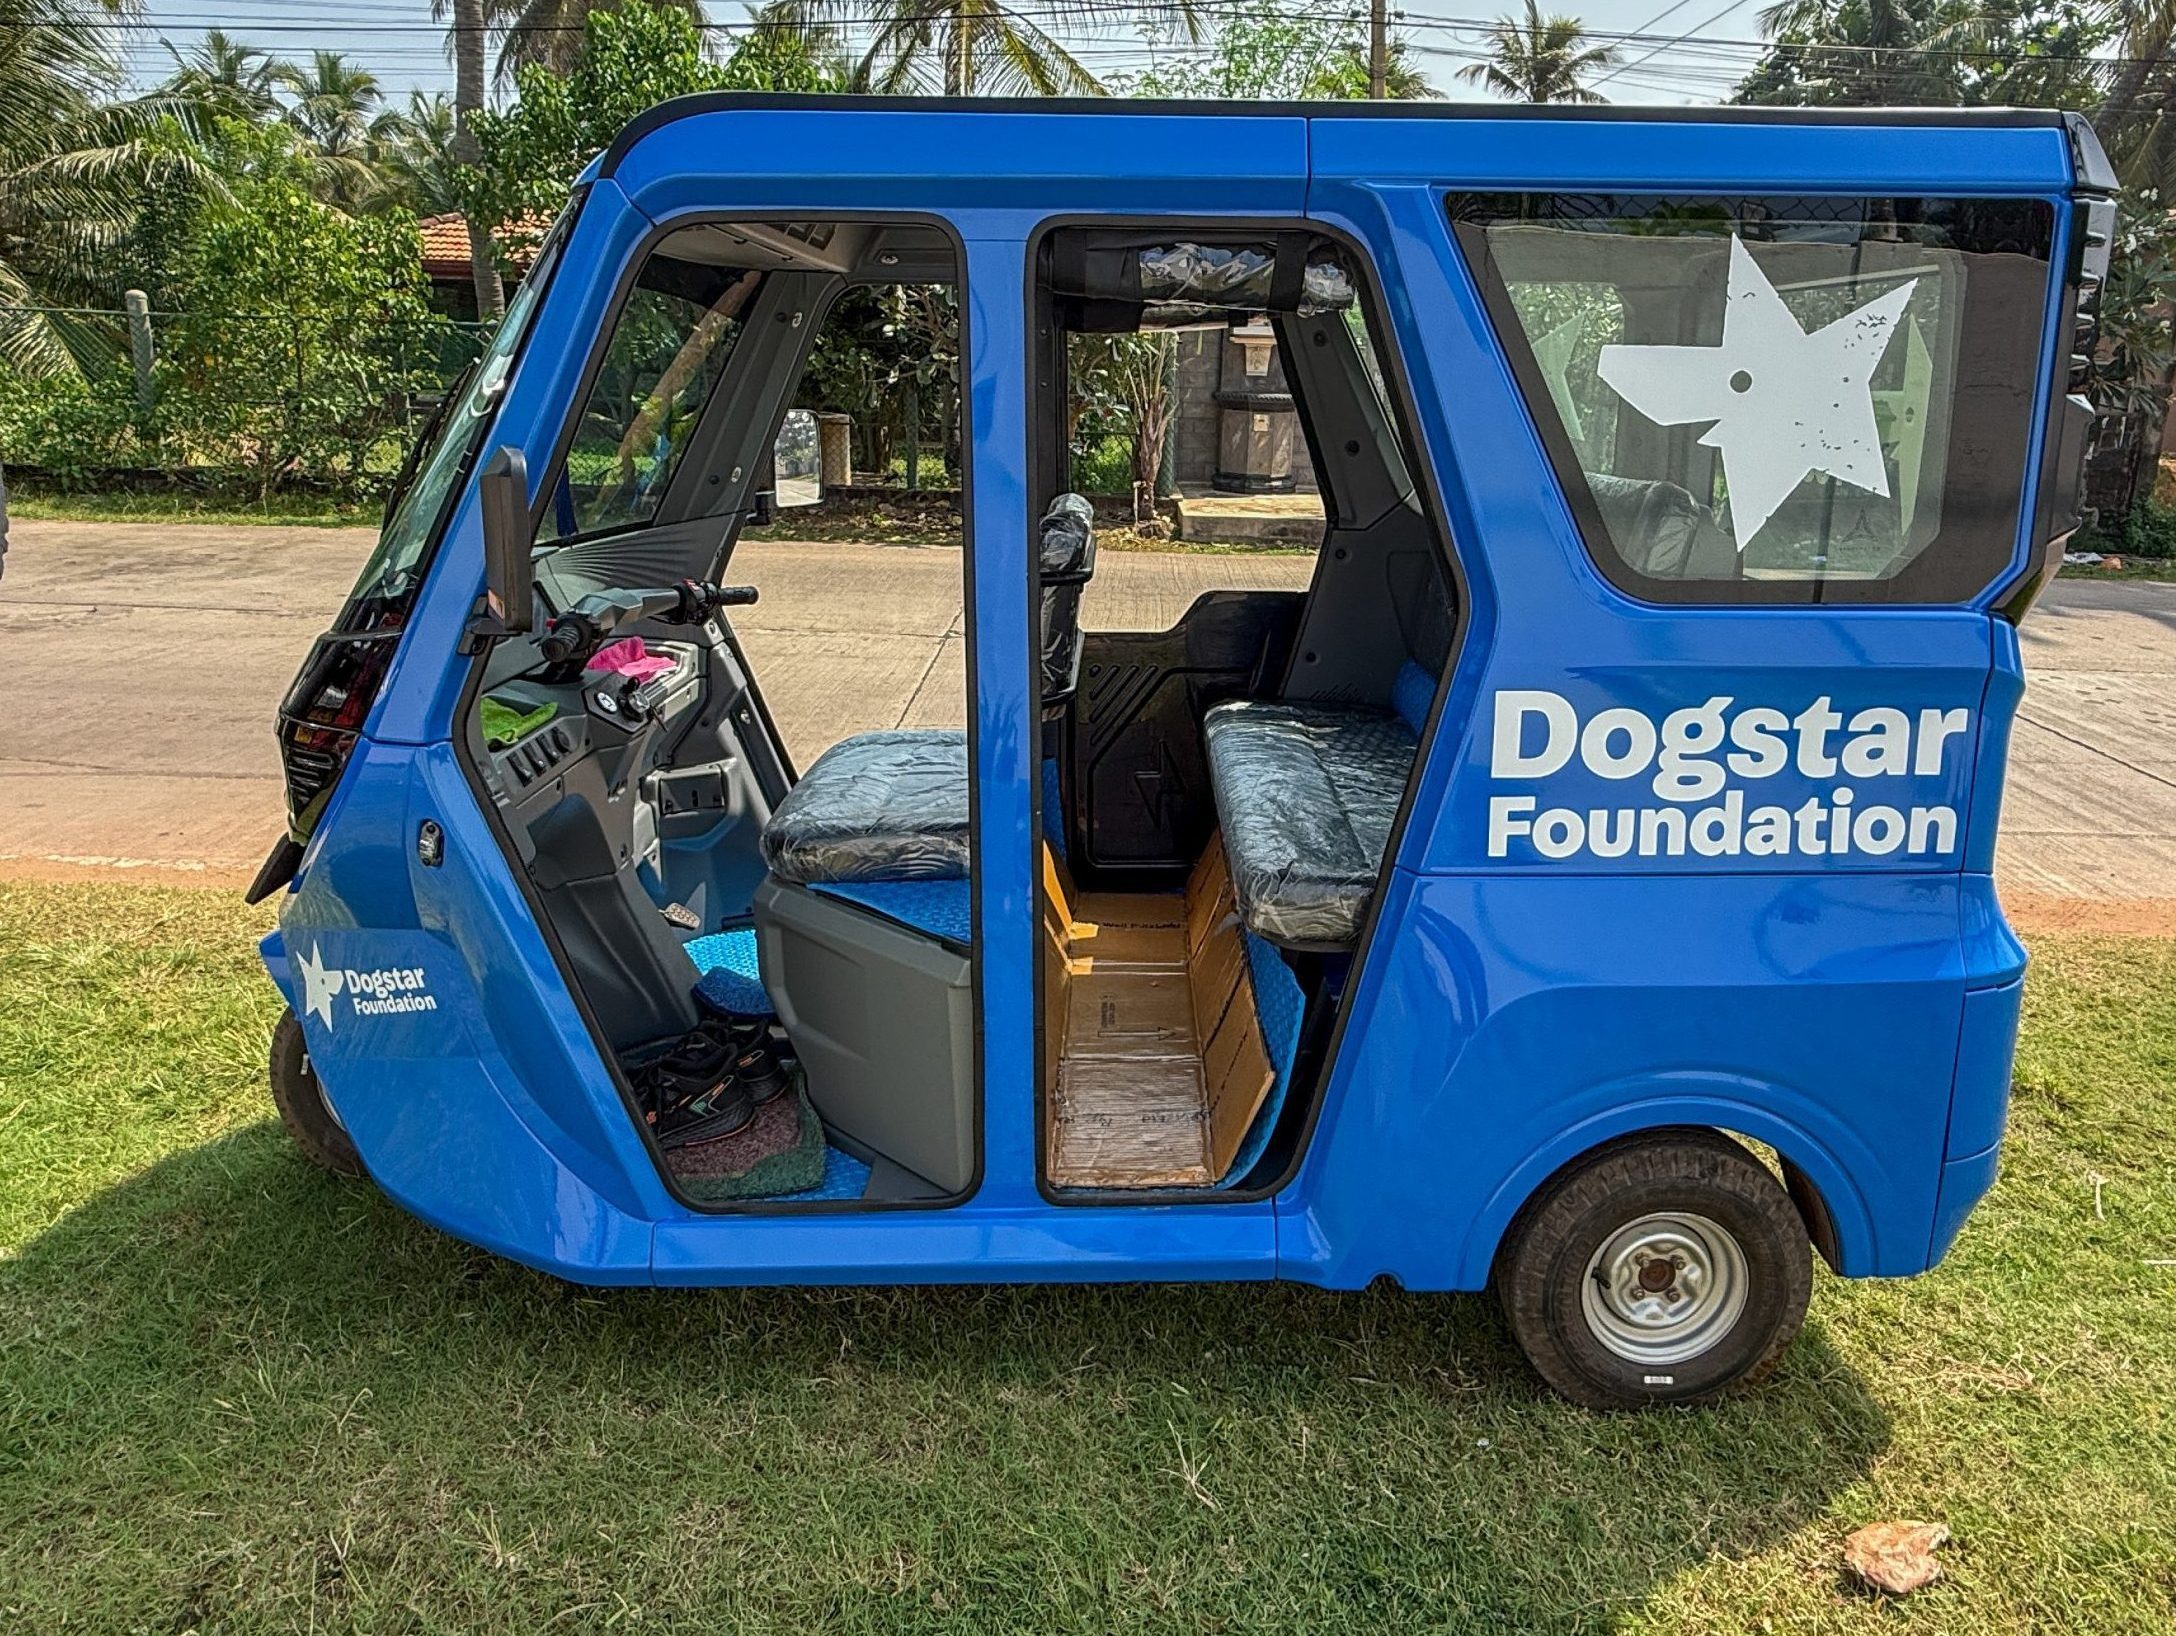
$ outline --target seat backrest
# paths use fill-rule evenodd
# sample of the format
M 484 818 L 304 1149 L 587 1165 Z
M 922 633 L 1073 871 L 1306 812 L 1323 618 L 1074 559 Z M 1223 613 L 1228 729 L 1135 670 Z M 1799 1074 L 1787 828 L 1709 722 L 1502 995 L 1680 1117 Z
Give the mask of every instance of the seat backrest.
M 1058 494 L 1044 514 L 1039 531 L 1039 576 L 1042 630 L 1042 689 L 1045 712 L 1064 708 L 1077 687 L 1082 645 L 1079 612 L 1081 592 L 1094 573 L 1096 554 L 1093 505 L 1081 494 Z
M 1632 568 L 1651 577 L 1713 579 L 1737 577 L 1738 556 L 1729 535 L 1717 525 L 1713 513 L 1684 488 L 1667 481 L 1626 478 L 1604 473 L 1588 473 L 1587 482 L 1609 533 Z

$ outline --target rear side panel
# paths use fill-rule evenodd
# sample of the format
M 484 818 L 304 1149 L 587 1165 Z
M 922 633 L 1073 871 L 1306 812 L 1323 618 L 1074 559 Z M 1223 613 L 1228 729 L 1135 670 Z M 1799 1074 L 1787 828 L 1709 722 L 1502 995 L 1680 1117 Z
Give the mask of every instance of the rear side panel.
M 1280 1204 L 1280 1265 L 1289 1275 L 1346 1287 L 1386 1273 L 1417 1287 L 1479 1287 L 1515 1209 L 1557 1166 L 1613 1135 L 1662 1124 L 1714 1125 L 1769 1143 L 1806 1174 L 1828 1205 L 1844 1272 L 1906 1275 L 1936 1259 L 1992 1172 L 1992 1157 L 1956 1145 L 1998 1131 L 2022 951 L 2000 922 L 1989 874 L 2007 729 L 2020 690 L 2013 633 L 1972 605 L 1662 606 L 1625 594 L 1598 567 L 1446 213 L 1447 193 L 1492 188 L 1680 196 L 1753 193 L 2028 198 L 2059 206 L 2071 174 L 2062 131 L 1451 123 L 1422 127 L 1316 120 L 1310 212 L 1396 253 L 1384 275 L 1438 483 L 1468 584 L 1468 630 L 1410 813 L 1311 1148 Z M 1897 741 L 1841 764 L 1853 721 L 1894 728 Z M 2010 562 L 1989 561 L 1990 582 L 2028 561 L 2023 523 Z M 2046 380 L 2054 324 L 2033 355 Z

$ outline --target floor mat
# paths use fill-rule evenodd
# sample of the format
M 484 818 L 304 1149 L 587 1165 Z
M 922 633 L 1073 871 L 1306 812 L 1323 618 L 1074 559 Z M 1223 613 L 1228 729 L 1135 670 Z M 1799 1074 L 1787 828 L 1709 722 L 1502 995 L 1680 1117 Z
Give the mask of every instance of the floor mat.
M 738 1015 L 759 1016 L 774 1014 L 775 1009 L 761 980 L 755 930 L 750 926 L 694 939 L 683 948 L 703 976 L 695 989 L 698 999 L 714 1010 Z
M 749 1126 L 729 1137 L 666 1151 L 667 1163 L 683 1192 L 703 1203 L 788 1196 L 822 1184 L 828 1150 L 822 1125 L 797 1074 L 794 1091 L 757 1108 Z
M 826 1146 L 823 1179 L 818 1185 L 805 1191 L 782 1197 L 778 1202 L 810 1202 L 859 1200 L 866 1191 L 871 1173 L 870 1166 L 837 1148 Z

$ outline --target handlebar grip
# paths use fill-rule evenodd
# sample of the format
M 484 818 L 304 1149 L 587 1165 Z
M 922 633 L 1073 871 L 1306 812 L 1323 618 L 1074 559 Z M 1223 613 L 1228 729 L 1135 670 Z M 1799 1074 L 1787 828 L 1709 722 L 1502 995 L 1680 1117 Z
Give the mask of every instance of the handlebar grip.
M 747 606 L 757 604 L 760 594 L 758 586 L 719 586 L 716 601 L 716 606 Z
M 579 650 L 583 641 L 583 632 L 572 623 L 555 622 L 540 639 L 539 651 L 546 660 L 556 663 L 566 660 Z

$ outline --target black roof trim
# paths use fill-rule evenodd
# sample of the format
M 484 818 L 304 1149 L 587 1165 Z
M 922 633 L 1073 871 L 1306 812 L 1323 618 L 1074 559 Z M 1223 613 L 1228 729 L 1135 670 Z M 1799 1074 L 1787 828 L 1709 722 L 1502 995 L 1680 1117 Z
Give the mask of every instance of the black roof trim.
M 2072 152 L 2076 187 L 2081 191 L 2113 196 L 2119 189 L 2119 179 L 2089 118 L 2082 113 L 2068 112 L 2063 117 Z
M 602 157 L 600 175 L 611 178 L 628 151 L 647 134 L 673 122 L 705 114 L 744 110 L 858 112 L 965 112 L 995 114 L 1134 115 L 1252 118 L 1483 119 L 1767 125 L 2010 128 L 2066 128 L 2081 117 L 2055 110 L 1998 108 L 1817 108 L 1750 106 L 1545 105 L 1446 101 L 1332 101 L 1298 102 L 1088 98 L 945 98 L 729 91 L 697 94 L 668 100 L 634 118 Z

